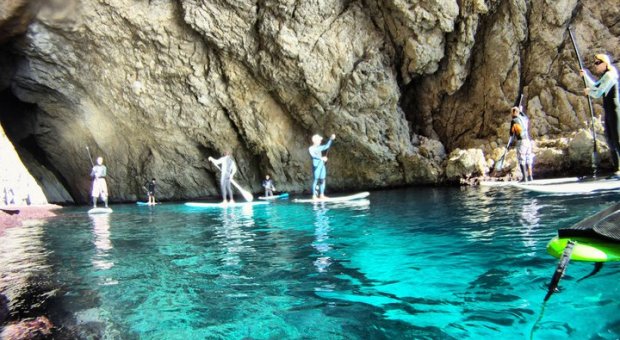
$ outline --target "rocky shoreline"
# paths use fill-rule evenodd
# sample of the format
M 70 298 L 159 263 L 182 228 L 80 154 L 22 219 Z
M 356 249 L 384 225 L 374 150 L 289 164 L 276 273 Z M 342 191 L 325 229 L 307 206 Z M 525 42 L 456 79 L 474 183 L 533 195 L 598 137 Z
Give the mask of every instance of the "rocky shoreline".
M 0 235 L 4 234 L 4 230 L 8 228 L 22 225 L 26 221 L 45 219 L 51 217 L 56 216 L 56 211 L 62 208 L 61 206 L 52 204 L 47 204 L 43 205 L 13 206 L 0 206 Z

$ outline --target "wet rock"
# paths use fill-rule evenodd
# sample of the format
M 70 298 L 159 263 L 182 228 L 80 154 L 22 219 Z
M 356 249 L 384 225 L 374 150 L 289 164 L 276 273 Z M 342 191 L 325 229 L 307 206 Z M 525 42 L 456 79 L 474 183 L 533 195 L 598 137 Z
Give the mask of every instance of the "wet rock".
M 15 323 L 11 323 L 5 326 L 0 334 L 0 338 L 7 340 L 40 339 L 46 339 L 52 334 L 53 324 L 46 316 L 40 316 L 33 319 L 26 319 Z
M 9 315 L 9 309 L 8 304 L 9 300 L 8 299 L 4 294 L 0 293 L 0 325 L 2 325 Z
M 568 144 L 568 154 L 571 165 L 576 166 L 587 167 L 592 165 L 592 156 L 594 152 L 594 140 L 590 131 L 585 130 L 581 130 L 573 135 Z M 605 136 L 600 134 L 597 137 L 597 151 L 599 158 L 606 163 L 610 162 L 609 148 L 605 142 Z

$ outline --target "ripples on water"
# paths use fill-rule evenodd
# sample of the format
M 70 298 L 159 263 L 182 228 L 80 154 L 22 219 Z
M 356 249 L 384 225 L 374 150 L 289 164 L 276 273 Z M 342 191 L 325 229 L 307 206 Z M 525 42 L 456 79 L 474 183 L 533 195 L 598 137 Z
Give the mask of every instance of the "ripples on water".
M 558 228 L 568 226 L 616 202 L 614 194 L 579 198 L 529 195 L 509 188 L 416 189 L 373 192 L 368 200 L 336 204 L 298 204 L 282 201 L 266 206 L 219 210 L 191 209 L 181 205 L 165 204 L 154 207 L 117 206 L 111 215 L 87 216 L 84 209 L 64 209 L 64 214 L 45 224 L 9 229 L 0 239 L 0 290 L 11 300 L 12 319 L 45 314 L 59 327 L 58 336 L 85 338 L 317 338 L 333 339 L 404 338 L 526 338 L 539 315 L 547 285 L 558 261 L 546 254 L 545 245 Z M 573 262 L 560 285 L 561 291 L 551 297 L 534 337 L 617 339 L 620 333 L 618 265 L 612 262 L 593 278 L 575 282 L 593 268 L 588 264 Z

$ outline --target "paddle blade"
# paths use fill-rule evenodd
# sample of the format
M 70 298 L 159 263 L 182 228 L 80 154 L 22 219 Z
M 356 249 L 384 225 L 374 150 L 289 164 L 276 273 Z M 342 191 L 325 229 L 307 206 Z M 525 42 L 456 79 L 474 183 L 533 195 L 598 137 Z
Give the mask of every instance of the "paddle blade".
M 495 171 L 499 172 L 500 171 L 503 169 L 504 157 L 503 157 L 495 163 Z
M 599 166 L 600 162 L 600 157 L 597 151 L 595 149 L 592 154 L 592 166 L 595 168 Z
M 250 193 L 244 190 L 245 191 L 241 191 L 241 193 L 246 201 L 248 202 L 252 202 L 253 200 L 253 195 Z
M 231 179 L 231 183 L 237 188 L 247 202 L 252 202 L 253 200 L 253 195 L 249 192 L 245 190 L 235 181 Z

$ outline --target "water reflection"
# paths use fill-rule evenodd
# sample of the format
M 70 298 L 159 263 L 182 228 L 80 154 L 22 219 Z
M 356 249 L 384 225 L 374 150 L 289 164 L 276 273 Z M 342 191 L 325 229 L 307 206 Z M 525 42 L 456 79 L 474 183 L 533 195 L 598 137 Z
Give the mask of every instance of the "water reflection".
M 44 246 L 44 236 L 45 232 L 44 223 L 36 222 L 21 226 L 7 229 L 0 239 L 0 299 L 7 299 L 0 302 L 0 321 L 8 315 L 8 308 L 28 313 L 33 307 L 40 308 L 52 293 L 53 288 L 47 278 L 52 275 L 50 266 L 47 261 L 51 252 Z
M 318 251 L 319 255 L 314 262 L 315 267 L 319 273 L 326 272 L 331 264 L 333 260 L 326 254 L 333 248 L 329 242 L 330 222 L 327 213 L 330 210 L 325 207 L 325 203 L 315 203 L 313 209 L 315 217 L 314 223 L 315 231 L 314 230 L 315 240 L 311 245 Z
M 485 224 L 491 221 L 491 217 L 493 212 L 492 207 L 495 207 L 494 196 L 484 191 L 490 189 L 488 188 L 482 187 L 480 191 L 474 190 L 470 188 L 463 188 L 463 194 L 465 198 L 460 200 L 463 210 L 465 210 L 463 217 L 473 224 Z
M 522 235 L 523 239 L 524 245 L 530 248 L 535 248 L 537 239 L 535 235 L 537 229 L 540 225 L 540 218 L 539 213 L 540 207 L 539 203 L 537 199 L 532 199 L 528 204 L 522 204 L 519 222 L 520 227 L 519 229 Z
M 250 245 L 254 238 L 254 234 L 250 232 L 245 231 L 244 228 L 250 230 L 254 225 L 253 210 L 252 206 L 248 205 L 241 208 L 223 208 L 220 216 L 221 224 L 216 226 L 216 235 L 225 252 L 222 256 L 224 266 L 231 266 L 235 267 L 240 265 L 241 261 L 241 254 L 244 252 L 253 252 L 254 250 Z
M 370 201 L 367 199 L 357 199 L 359 200 L 346 201 L 340 202 L 330 203 L 329 207 L 332 208 L 349 208 L 352 210 L 357 210 L 362 211 L 367 210 L 369 209 Z M 326 203 L 316 203 L 324 205 Z
M 95 237 L 94 242 L 96 250 L 96 253 L 92 261 L 92 263 L 96 268 L 106 270 L 111 268 L 115 265 L 110 259 L 110 252 L 113 248 L 110 238 L 110 214 L 91 214 L 90 218 L 93 225 L 93 232 Z

